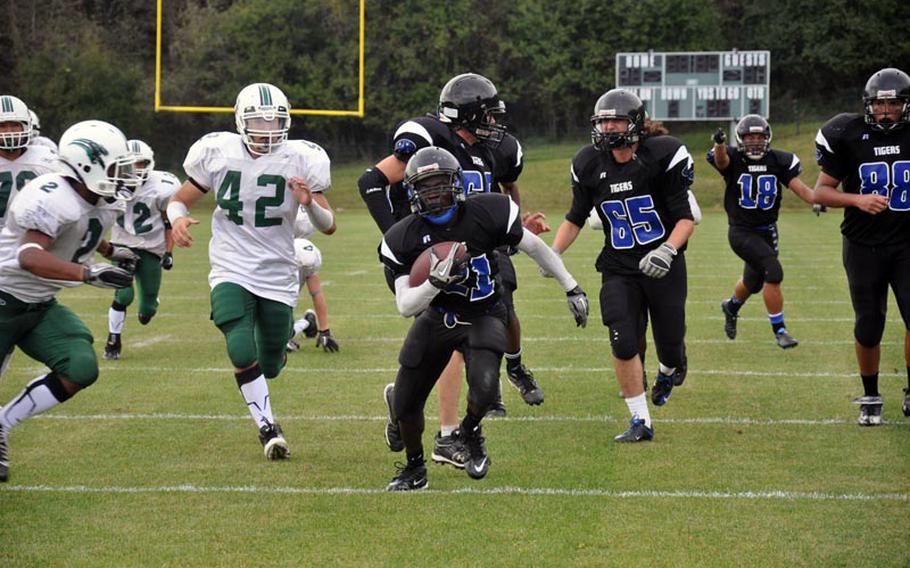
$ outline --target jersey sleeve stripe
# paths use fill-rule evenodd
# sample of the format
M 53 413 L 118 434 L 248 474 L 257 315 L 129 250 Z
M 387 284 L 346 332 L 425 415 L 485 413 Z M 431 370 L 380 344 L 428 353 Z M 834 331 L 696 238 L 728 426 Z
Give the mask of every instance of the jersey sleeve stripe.
M 508 223 L 506 228 L 506 232 L 509 233 L 512 226 L 516 219 L 519 215 L 519 209 L 517 204 L 509 198 L 509 202 L 510 206 L 509 213 L 509 218 Z
M 794 154 L 793 159 L 790 165 L 789 169 L 791 170 L 796 169 L 799 167 L 800 161 L 798 157 Z
M 409 133 L 418 135 L 425 140 L 428 144 L 432 145 L 433 141 L 432 137 L 425 127 L 413 121 L 407 121 L 399 127 L 394 136 L 395 139 L 404 134 Z
M 576 183 L 580 183 L 580 181 L 574 170 L 574 164 L 570 165 L 570 170 L 572 181 Z
M 820 129 L 817 133 L 815 140 L 816 144 L 824 147 L 829 153 L 834 154 L 833 150 Z
M 403 267 L 403 264 L 394 254 L 391 249 L 384 238 L 381 243 L 380 252 L 382 256 L 388 259 L 398 265 Z
M 677 150 L 675 154 L 671 160 L 667 168 L 667 172 L 671 170 L 679 163 L 684 160 L 687 160 L 687 165 L 694 163 L 685 145 L 681 145 Z

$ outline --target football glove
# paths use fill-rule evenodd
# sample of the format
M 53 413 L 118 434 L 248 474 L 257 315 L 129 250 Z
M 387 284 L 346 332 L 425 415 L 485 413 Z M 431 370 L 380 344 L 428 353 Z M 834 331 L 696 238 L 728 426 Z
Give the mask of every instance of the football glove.
M 570 311 L 574 317 L 578 327 L 586 327 L 589 311 L 589 304 L 587 296 L 580 286 L 577 286 L 566 293 L 568 305 Z
M 102 256 L 108 259 L 115 262 L 116 265 L 132 273 L 135 272 L 139 259 L 139 256 L 127 247 L 111 244 L 107 254 Z
M 677 251 L 671 244 L 664 242 L 659 247 L 648 252 L 641 260 L 639 264 L 640 270 L 647 276 L 654 278 L 662 278 L 669 272 L 673 259 L 676 255 Z
M 817 203 L 812 205 L 812 211 L 817 215 L 815 216 L 819 216 L 823 213 L 827 213 L 828 210 L 826 205 Z
M 161 267 L 165 270 L 171 270 L 173 266 L 173 256 L 171 252 L 165 252 L 160 261 Z
M 719 145 L 723 145 L 726 141 L 726 134 L 723 128 L 718 128 L 715 132 L 712 137 L 713 143 Z
M 467 275 L 464 271 L 461 263 L 456 262 L 455 256 L 460 248 L 454 245 L 443 259 L 439 259 L 436 255 L 435 248 L 431 248 L 430 255 L 430 270 L 428 279 L 433 286 L 440 289 L 443 289 L 450 284 L 464 280 Z
M 317 348 L 321 348 L 326 352 L 333 353 L 338 352 L 340 348 L 338 343 L 334 338 L 329 329 L 324 330 L 320 330 L 317 335 L 316 344 Z
M 102 263 L 84 267 L 83 281 L 87 284 L 101 288 L 115 289 L 129 287 L 132 283 L 132 272 L 106 263 Z

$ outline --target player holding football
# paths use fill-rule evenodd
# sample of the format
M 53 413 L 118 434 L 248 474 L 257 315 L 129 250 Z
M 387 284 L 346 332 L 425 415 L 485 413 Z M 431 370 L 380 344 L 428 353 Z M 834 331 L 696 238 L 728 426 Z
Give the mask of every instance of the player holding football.
M 897 68 L 884 68 L 873 74 L 866 83 L 863 94 L 864 114 L 842 113 L 829 120 L 818 132 L 816 138 L 816 158 L 822 170 L 816 183 L 816 201 L 826 206 L 845 208 L 841 231 L 843 235 L 843 259 L 855 316 L 855 350 L 865 395 L 854 400 L 860 406 L 859 425 L 876 426 L 881 424 L 883 400 L 878 388 L 881 340 L 885 325 L 888 286 L 892 289 L 905 326 L 904 356 L 907 365 L 908 385 L 904 390 L 903 414 L 910 417 L 910 126 L 910 76 Z
M 798 157 L 793 153 L 770 148 L 772 133 L 769 122 L 760 115 L 750 114 L 742 118 L 735 127 L 737 146 L 727 146 L 724 129 L 718 129 L 713 136 L 714 145 L 705 158 L 723 177 L 726 183 L 724 202 L 729 224 L 728 237 L 731 248 L 745 263 L 742 277 L 737 281 L 732 297 L 720 303 L 725 319 L 725 333 L 729 339 L 736 339 L 738 312 L 750 296 L 761 291 L 776 342 L 783 349 L 796 347 L 799 343 L 787 330 L 784 323 L 781 283 L 783 279 L 783 269 L 778 258 L 778 237 L 777 224 L 782 196 L 782 187 L 788 187 L 801 199 L 810 205 L 814 204 L 814 192 L 799 179 L 802 168 Z
M 267 380 L 278 376 L 286 360 L 286 345 L 292 334 L 293 308 L 298 300 L 299 282 L 294 250 L 294 223 L 299 206 L 305 208 L 316 229 L 329 231 L 335 227 L 334 215 L 322 193 L 330 188 L 330 161 L 322 147 L 303 140 L 287 141 L 291 109 L 284 92 L 272 85 L 258 82 L 241 89 L 234 108 L 237 133 L 217 132 L 203 137 L 190 148 L 183 166 L 189 177 L 168 204 L 167 215 L 172 224 L 175 243 L 183 248 L 194 244 L 189 228 L 198 221 L 188 216 L 188 208 L 209 191 L 215 189 L 217 206 L 212 216 L 212 236 L 209 246 L 212 321 L 225 336 L 228 355 L 235 369 L 235 381 L 257 427 L 267 460 L 289 458 L 289 446 L 273 414 Z
M 400 221 L 385 233 L 380 248 L 381 259 L 394 280 L 397 308 L 404 317 L 417 316 L 400 352 L 393 407 L 405 446 L 407 461 L 388 485 L 389 491 L 410 491 L 428 486 L 422 443 L 425 401 L 455 349 L 464 352 L 469 386 L 467 411 L 454 435 L 468 450 L 465 468 L 469 476 L 478 480 L 486 475 L 490 464 L 480 423 L 497 396 L 501 360 L 506 344 L 507 311 L 501 300 L 501 284 L 495 277 L 499 258 L 493 251 L 503 246 L 516 246 L 557 278 L 567 295 L 569 308 L 579 326 L 587 324 L 588 299 L 559 259 L 538 236 L 523 227 L 517 204 L 504 195 L 487 193 L 465 196 L 461 163 L 445 149 L 432 146 L 417 150 L 408 161 L 404 177 L 414 214 Z M 456 261 L 457 246 L 441 259 L 431 250 L 428 279 L 412 288 L 409 273 L 422 251 L 441 241 L 465 242 L 469 258 L 463 263 Z
M 141 184 L 133 199 L 112 229 L 111 243 L 130 248 L 139 258 L 134 275 L 139 291 L 138 322 L 146 326 L 156 313 L 159 305 L 158 294 L 161 286 L 162 270 L 169 270 L 173 267 L 171 226 L 166 215 L 167 202 L 180 186 L 179 180 L 169 172 L 155 170 L 154 152 L 146 143 L 140 140 L 129 140 L 130 149 L 139 157 L 135 168 L 141 180 Z M 109 332 L 106 342 L 103 357 L 108 360 L 120 359 L 122 347 L 121 336 L 125 321 L 127 307 L 133 302 L 135 295 L 134 287 L 130 286 L 116 291 L 108 314 Z
M 694 177 L 693 162 L 685 146 L 671 136 L 655 136 L 640 141 L 646 114 L 641 100 L 631 92 L 615 88 L 599 98 L 591 118 L 593 144 L 583 147 L 574 157 L 571 168 L 573 199 L 571 208 L 556 234 L 552 249 L 561 255 L 575 240 L 594 206 L 604 227 L 605 243 L 595 265 L 603 277 L 600 298 L 603 323 L 609 327 L 616 374 L 632 417 L 629 429 L 613 439 L 618 442 L 636 442 L 653 439 L 653 430 L 642 382 L 643 370 L 639 353 L 645 307 L 649 311 L 660 368 L 651 392 L 654 405 L 663 405 L 672 393 L 674 372 L 684 361 L 685 307 L 687 284 L 684 248 L 694 229 L 687 191 Z
M 6 225 L 0 235 L 0 353 L 7 353 L 14 346 L 47 366 L 51 371 L 31 381 L 22 392 L 0 408 L 0 483 L 9 478 L 8 437 L 11 430 L 24 420 L 53 408 L 94 383 L 99 376 L 91 332 L 72 311 L 57 302 L 55 296 L 61 289 L 85 283 L 102 288 L 120 288 L 131 284 L 132 276 L 128 270 L 107 264 L 90 264 L 96 250 L 108 258 L 123 263 L 134 262 L 138 259 L 129 249 L 110 244 L 101 237 L 123 210 L 117 199 L 129 200 L 140 182 L 134 169 L 136 157 L 128 147 L 126 137 L 115 127 L 102 121 L 84 121 L 70 127 L 61 137 L 59 172 L 39 175 L 24 186 L 7 214 Z

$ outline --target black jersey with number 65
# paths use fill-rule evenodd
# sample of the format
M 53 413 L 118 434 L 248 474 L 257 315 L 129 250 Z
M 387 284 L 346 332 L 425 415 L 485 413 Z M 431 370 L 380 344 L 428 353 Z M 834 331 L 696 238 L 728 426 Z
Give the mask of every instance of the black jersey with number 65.
M 596 263 L 597 271 L 618 274 L 640 274 L 639 261 L 649 251 L 661 245 L 669 236 L 679 219 L 693 219 L 688 199 L 687 191 L 694 178 L 694 163 L 686 147 L 676 138 L 669 136 L 659 136 L 646 139 L 639 144 L 632 160 L 623 164 L 616 163 L 610 152 L 603 152 L 590 145 L 583 147 L 573 159 L 571 172 L 573 197 L 572 206 L 565 219 L 582 228 L 593 207 L 603 223 L 605 243 Z
M 870 246 L 910 241 L 910 128 L 905 127 L 888 132 L 880 131 L 865 123 L 863 115 L 844 113 L 829 120 L 818 132 L 816 138 L 816 158 L 823 171 L 841 182 L 844 192 L 856 194 L 876 193 L 888 197 L 888 209 L 876 215 L 866 213 L 855 207 L 846 207 L 841 228 L 842 234 L 854 243 Z

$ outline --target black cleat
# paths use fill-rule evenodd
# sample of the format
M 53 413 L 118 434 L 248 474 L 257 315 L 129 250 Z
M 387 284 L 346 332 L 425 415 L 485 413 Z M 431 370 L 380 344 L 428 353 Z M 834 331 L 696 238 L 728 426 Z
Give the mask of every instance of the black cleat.
M 428 488 L 427 468 L 422 460 L 418 463 L 412 464 L 411 463 L 403 464 L 397 461 L 395 465 L 398 470 L 398 474 L 391 480 L 387 486 L 386 490 L 391 492 L 404 491 L 414 491 Z
M 290 457 L 290 453 L 288 445 L 284 437 L 281 427 L 277 423 L 265 424 L 260 429 L 259 438 L 264 448 L 264 455 L 269 460 L 275 460 L 286 459 Z
M 315 311 L 311 309 L 307 309 L 304 314 L 304 319 L 308 322 L 308 326 L 303 332 L 306 338 L 315 338 L 318 332 L 317 325 L 317 320 Z
M 141 325 L 146 325 L 151 321 L 154 316 L 155 315 L 148 315 L 140 313 L 138 315 L 138 320 Z
M 798 340 L 797 340 L 789 334 L 785 328 L 781 328 L 775 335 L 776 341 L 779 347 L 783 349 L 787 349 L 795 347 L 799 344 Z
M 9 478 L 8 438 L 8 433 L 4 427 L 0 424 L 0 482 L 7 482 Z
M 882 424 L 882 416 L 883 400 L 881 396 L 864 396 L 853 399 L 852 403 L 860 405 L 860 414 L 858 420 L 858 424 L 862 426 L 877 426 Z
M 467 449 L 460 439 L 454 433 L 448 436 L 443 436 L 438 432 L 435 438 L 434 448 L 430 459 L 439 464 L 449 464 L 459 469 L 464 469 L 468 458 L 468 453 Z
M 120 334 L 109 333 L 105 346 L 103 357 L 106 360 L 116 360 L 120 358 L 121 352 L 121 339 Z
M 457 436 L 467 448 L 468 454 L 468 459 L 465 465 L 465 469 L 469 476 L 474 479 L 482 479 L 487 473 L 491 462 L 487 453 L 485 446 L 485 439 L 482 434 L 482 428 L 478 424 L 471 433 L 458 429 Z
M 687 375 L 688 370 L 687 365 L 687 359 L 685 356 L 681 365 L 674 371 L 673 376 L 673 386 L 681 386 L 685 382 Z
M 730 299 L 722 301 L 721 306 L 725 319 L 724 330 L 727 337 L 732 340 L 735 339 L 737 332 L 737 324 L 738 314 L 731 310 L 729 306 Z
M 502 400 L 500 394 L 500 398 L 493 402 L 487 411 L 485 417 L 501 418 L 507 416 L 507 411 L 505 406 Z
M 533 378 L 533 374 L 522 364 L 515 367 L 510 367 L 507 363 L 506 367 L 509 380 L 521 395 L 526 404 L 531 405 L 541 405 L 544 399 L 544 394 L 542 390 Z
M 614 441 L 620 443 L 634 443 L 644 441 L 651 441 L 653 438 L 653 429 L 647 426 L 644 420 L 634 416 L 630 421 L 630 427 L 624 432 L 614 437 Z
M 652 389 L 651 394 L 652 403 L 657 406 L 663 406 L 667 401 L 671 395 L 674 384 L 673 377 L 669 375 L 666 375 L 658 371 L 658 374 Z
M 903 391 L 905 395 L 903 400 L 902 411 L 905 417 L 910 417 L 910 388 L 907 388 Z
M 385 429 L 385 441 L 390 450 L 394 452 L 400 452 L 404 450 L 405 445 L 401 436 L 400 430 L 397 419 L 393 412 L 394 383 L 388 383 L 384 390 L 384 399 L 387 406 L 388 413 L 388 417 Z

